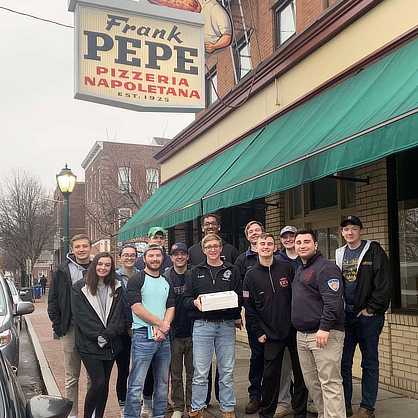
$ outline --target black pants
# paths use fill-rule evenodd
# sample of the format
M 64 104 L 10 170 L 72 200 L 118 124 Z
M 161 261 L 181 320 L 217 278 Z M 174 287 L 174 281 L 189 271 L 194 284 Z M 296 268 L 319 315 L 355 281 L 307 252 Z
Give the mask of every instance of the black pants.
M 153 394 L 154 385 L 153 370 L 152 362 L 151 362 L 146 376 L 144 384 L 143 393 L 144 398 L 149 399 L 151 399 Z
M 127 383 L 129 372 L 130 361 L 131 343 L 131 338 L 126 331 L 120 335 L 123 347 L 123 350 L 116 355 L 116 362 L 118 371 L 116 388 L 117 396 L 119 403 L 124 403 L 126 400 L 127 387 Z
M 294 392 L 292 402 L 295 418 L 306 418 L 307 397 L 308 393 L 304 382 L 297 351 L 296 336 L 294 333 L 282 341 L 267 340 L 265 344 L 264 359 L 264 369 L 262 385 L 262 398 L 261 407 L 259 413 L 260 417 L 272 418 L 276 410 L 280 386 L 282 364 L 285 347 L 287 346 L 290 354 L 294 378 Z
M 84 418 L 91 418 L 94 410 L 96 410 L 95 414 L 96 418 L 103 418 L 109 391 L 109 382 L 114 361 L 115 360 L 100 360 L 88 358 L 82 358 L 83 363 L 91 380 L 91 385 L 86 395 L 84 406 Z
M 212 364 L 211 364 L 208 375 L 208 388 L 206 401 L 206 405 L 210 405 L 209 404 L 211 400 L 212 388 Z M 215 390 L 215 396 L 219 403 L 219 375 L 218 368 L 216 368 L 215 379 L 215 384 L 214 382 Z

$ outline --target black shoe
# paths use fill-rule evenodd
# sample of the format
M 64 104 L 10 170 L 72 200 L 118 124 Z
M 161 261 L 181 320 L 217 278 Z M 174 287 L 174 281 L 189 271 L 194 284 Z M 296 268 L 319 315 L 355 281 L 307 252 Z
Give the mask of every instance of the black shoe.
M 245 407 L 245 414 L 255 414 L 258 410 L 260 406 L 261 400 L 257 398 L 250 398 L 249 402 L 248 403 Z
M 353 411 L 351 406 L 347 407 L 346 408 L 346 417 L 350 417 L 353 416 Z

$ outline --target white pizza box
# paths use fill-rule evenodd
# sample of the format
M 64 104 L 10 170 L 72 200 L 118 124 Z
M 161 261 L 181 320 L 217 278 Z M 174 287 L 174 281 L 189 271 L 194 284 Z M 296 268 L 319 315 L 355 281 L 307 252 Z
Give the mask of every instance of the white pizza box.
M 217 310 L 221 310 L 238 307 L 238 298 L 237 294 L 233 291 L 224 291 L 222 292 L 218 292 L 214 293 L 204 294 L 201 299 L 202 310 L 203 312 Z

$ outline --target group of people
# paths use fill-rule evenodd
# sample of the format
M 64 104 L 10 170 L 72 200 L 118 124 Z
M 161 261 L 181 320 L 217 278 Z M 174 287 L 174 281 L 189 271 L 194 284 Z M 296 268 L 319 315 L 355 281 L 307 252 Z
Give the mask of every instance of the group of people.
M 224 418 L 235 418 L 234 370 L 236 328 L 242 328 L 241 307 L 245 306 L 245 323 L 251 353 L 249 375 L 249 401 L 245 408 L 246 414 L 258 413 L 261 418 L 279 418 L 293 412 L 296 418 L 306 417 L 308 393 L 320 418 L 373 418 L 379 379 L 378 344 L 391 294 L 391 275 L 387 255 L 378 243 L 362 239 L 363 225 L 359 218 L 351 215 L 341 222 L 342 234 L 347 244 L 336 251 L 335 263 L 325 258 L 318 249 L 318 243 L 313 230 L 285 226 L 280 233 L 282 249 L 278 251 L 274 235 L 266 232 L 259 221 L 250 221 L 244 229 L 250 247 L 242 254 L 219 237 L 220 219 L 213 213 L 202 217 L 203 240 L 189 248 L 180 242 L 171 246 L 169 254 L 165 250 L 165 230 L 159 226 L 151 228 L 148 235 L 148 245 L 139 258 L 135 245 L 128 244 L 121 247 L 119 253 L 121 268 L 116 271 L 114 260 L 108 252 L 90 256 L 91 244 L 87 235 L 77 235 L 71 239 L 71 252 L 55 272 L 50 287 L 48 311 L 55 333 L 61 338 L 66 374 L 66 396 L 74 402 L 71 417 L 78 416 L 78 380 L 82 361 L 87 371 L 88 389 L 84 405 L 84 418 L 103 417 L 108 395 L 111 370 L 116 360 L 118 373 L 116 390 L 123 417 L 131 418 L 149 415 L 158 418 L 166 416 L 168 401 L 168 382 L 171 375 L 171 399 L 173 403 L 173 418 L 181 418 L 186 409 L 190 418 L 202 418 L 211 398 L 213 353 L 216 352 L 215 394 Z M 352 371 L 354 352 L 358 343 L 362 354 L 362 400 L 355 416 L 352 407 Z M 232 291 L 237 295 L 234 307 L 207 310 L 204 306 L 205 295 Z M 183 388 L 183 368 L 187 384 Z

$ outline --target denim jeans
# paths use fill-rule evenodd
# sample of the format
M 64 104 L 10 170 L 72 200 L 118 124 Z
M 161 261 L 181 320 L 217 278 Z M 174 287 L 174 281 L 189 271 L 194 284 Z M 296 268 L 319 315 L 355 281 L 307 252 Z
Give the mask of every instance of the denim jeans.
M 129 379 L 125 410 L 125 418 L 139 418 L 141 411 L 141 392 L 142 394 L 145 379 L 151 360 L 153 364 L 154 382 L 153 405 L 153 417 L 164 417 L 166 412 L 167 404 L 169 367 L 171 360 L 170 341 L 168 335 L 163 341 L 159 342 L 148 339 L 148 332 L 146 328 L 142 328 L 133 330 L 132 343 L 132 367 L 129 375 Z
M 376 314 L 372 316 L 368 316 L 362 315 L 355 318 L 353 313 L 346 313 L 345 324 L 345 337 L 342 360 L 342 373 L 344 390 L 346 407 L 351 406 L 352 395 L 353 391 L 352 384 L 352 373 L 353 359 L 357 343 L 359 345 L 362 356 L 362 360 L 361 364 L 362 370 L 362 399 L 360 406 L 371 412 L 374 412 L 378 391 L 379 375 L 378 344 L 380 334 L 384 324 L 384 315 Z
M 228 320 L 216 322 L 201 320 L 195 320 L 193 330 L 193 355 L 194 373 L 192 389 L 192 411 L 199 411 L 207 406 L 205 401 L 207 396 L 208 378 L 209 369 L 212 362 L 213 354 L 215 349 L 219 374 L 219 386 L 220 408 L 222 412 L 230 412 L 234 411 L 236 400 L 234 393 L 234 378 L 233 374 L 235 361 L 235 327 L 234 320 Z

